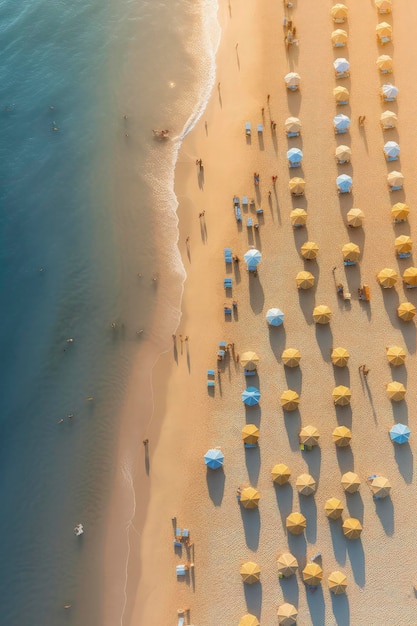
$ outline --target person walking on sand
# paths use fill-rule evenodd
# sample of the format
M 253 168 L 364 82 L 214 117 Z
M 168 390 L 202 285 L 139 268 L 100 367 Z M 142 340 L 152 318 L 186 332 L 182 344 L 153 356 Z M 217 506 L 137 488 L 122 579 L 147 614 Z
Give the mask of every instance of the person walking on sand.
M 268 94 L 267 97 L 267 102 L 269 105 L 270 99 L 270 94 Z

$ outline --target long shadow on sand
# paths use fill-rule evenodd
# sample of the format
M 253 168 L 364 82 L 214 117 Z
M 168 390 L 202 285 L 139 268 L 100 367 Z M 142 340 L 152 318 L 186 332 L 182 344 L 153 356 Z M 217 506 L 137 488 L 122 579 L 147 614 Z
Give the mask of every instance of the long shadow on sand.
M 302 390 L 302 372 L 300 367 L 290 368 L 284 366 L 284 371 L 288 389 L 291 389 L 295 391 L 300 395 Z
M 375 509 L 386 535 L 392 536 L 394 532 L 394 509 L 393 504 L 391 498 L 387 497 L 386 498 L 375 500 Z
M 353 453 L 349 445 L 342 447 L 336 447 L 336 454 L 341 474 L 351 471 L 354 466 L 354 460 Z
M 258 548 L 259 544 L 260 528 L 260 518 L 259 509 L 248 510 L 241 506 L 241 513 L 242 521 L 244 529 L 246 544 L 248 548 L 254 551 Z
M 255 615 L 260 615 L 261 611 L 262 603 L 262 586 L 261 582 L 249 585 L 244 583 L 244 594 L 248 612 Z
M 299 432 L 301 428 L 301 419 L 300 414 L 298 409 L 290 412 L 284 412 L 284 422 L 290 446 L 293 451 L 299 450 Z
M 292 512 L 293 506 L 293 489 L 289 482 L 281 486 L 274 483 L 275 494 L 280 515 L 282 524 L 285 529 L 286 518 Z
M 333 337 L 331 329 L 329 324 L 324 325 L 322 324 L 316 324 L 315 332 L 316 334 L 316 340 L 324 361 L 329 362 L 331 359 L 331 354 L 333 343 Z
M 300 571 L 304 568 L 306 561 L 306 555 L 307 545 L 306 540 L 304 535 L 294 535 L 290 533 L 287 533 L 288 541 L 288 546 L 291 553 L 296 557 Z
M 295 606 L 298 606 L 299 598 L 299 587 L 298 583 L 297 576 L 294 575 L 288 578 L 283 578 L 279 579 L 279 581 L 285 602 L 289 602 Z
M 323 626 L 325 623 L 325 606 L 323 592 L 322 587 L 320 584 L 314 591 L 310 591 L 306 585 L 306 597 L 313 626 Z
M 365 583 L 365 557 L 363 548 L 362 543 L 360 539 L 350 540 L 347 539 L 347 551 L 351 565 L 352 570 L 356 584 L 361 587 L 364 587 Z
M 248 285 L 250 300 L 250 304 L 252 309 L 255 314 L 258 314 L 262 312 L 264 305 L 264 299 L 265 301 L 264 292 L 261 283 L 258 277 L 253 275 L 253 272 L 248 272 L 248 279 L 249 283 Z
M 329 519 L 329 524 L 333 547 L 333 550 L 336 561 L 342 566 L 345 566 L 346 560 L 346 541 L 341 527 L 342 523 L 340 519 L 338 520 L 333 520 Z
M 225 474 L 223 468 L 220 468 L 216 470 L 212 470 L 209 468 L 207 468 L 206 479 L 207 484 L 210 498 L 215 506 L 220 506 L 222 502 L 224 494 L 225 480 Z
M 350 626 L 350 611 L 349 602 L 348 598 L 346 594 L 338 594 L 340 595 L 331 594 L 332 608 L 333 614 L 335 618 L 337 626 Z
M 271 349 L 277 361 L 281 363 L 281 356 L 286 344 L 286 333 L 285 329 L 282 325 L 278 327 L 268 325 L 269 338 Z
M 260 458 L 260 450 L 258 446 L 255 448 L 245 449 L 245 459 L 249 480 L 252 486 L 256 487 L 257 486 L 260 470 L 261 459 Z
M 305 517 L 307 521 L 307 524 L 305 532 L 306 538 L 309 543 L 315 543 L 317 538 L 317 508 L 315 500 L 313 496 L 307 496 L 299 495 L 300 511 Z
M 346 502 L 350 517 L 352 517 L 361 520 L 363 519 L 364 506 L 362 498 L 359 492 L 356 492 L 352 494 L 346 492 Z
M 321 461 L 321 450 L 319 446 L 313 446 L 312 450 L 304 450 L 302 453 L 303 458 L 307 464 L 309 473 L 315 478 L 317 482 L 320 475 Z
M 352 409 L 350 405 L 343 406 L 335 405 L 336 416 L 338 425 L 343 425 L 350 429 L 352 426 Z
M 413 453 L 409 444 L 410 443 L 398 444 L 393 443 L 394 453 L 398 468 L 405 482 L 408 484 L 412 483 L 413 479 Z

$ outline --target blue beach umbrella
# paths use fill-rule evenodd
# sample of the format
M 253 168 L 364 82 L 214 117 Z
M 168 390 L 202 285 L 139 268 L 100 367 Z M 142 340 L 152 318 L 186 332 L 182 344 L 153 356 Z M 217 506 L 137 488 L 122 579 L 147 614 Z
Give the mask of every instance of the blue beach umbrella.
M 287 151 L 287 158 L 291 164 L 300 163 L 303 157 L 303 155 L 302 151 L 298 148 L 291 148 L 291 149 Z
M 346 193 L 350 191 L 352 186 L 352 179 L 349 175 L 343 174 L 339 176 L 338 176 L 336 180 L 336 183 L 339 191 L 343 193 Z
M 267 311 L 266 315 L 266 319 L 269 325 L 275 326 L 279 326 L 283 324 L 284 318 L 284 313 L 278 308 L 272 308 Z
M 388 83 L 389 84 L 384 84 L 381 89 L 382 93 L 385 98 L 394 99 L 397 97 L 398 93 L 398 88 L 392 84 Z
M 218 469 L 223 466 L 224 456 L 220 449 L 217 448 L 213 449 L 209 449 L 204 456 L 205 463 L 207 467 L 214 470 Z
M 397 422 L 390 430 L 390 437 L 392 441 L 396 443 L 401 444 L 408 442 L 410 435 L 410 430 L 407 425 L 402 424 Z
M 349 61 L 345 58 L 337 58 L 333 63 L 335 69 L 337 73 L 344 73 L 348 71 L 350 67 L 350 65 Z
M 259 401 L 261 396 L 260 392 L 257 388 L 253 387 L 247 387 L 242 394 L 242 399 L 245 404 L 249 406 L 253 406 L 259 403 Z
M 388 141 L 384 146 L 384 151 L 387 157 L 398 157 L 398 156 L 400 152 L 400 148 L 399 144 L 393 141 Z
M 335 116 L 333 121 L 335 129 L 338 131 L 345 131 L 349 128 L 350 124 L 350 118 L 347 116 L 343 114 L 339 114 Z
M 253 249 L 248 250 L 244 255 L 244 260 L 247 264 L 248 270 L 254 270 L 262 258 L 262 256 L 261 252 L 253 248 Z

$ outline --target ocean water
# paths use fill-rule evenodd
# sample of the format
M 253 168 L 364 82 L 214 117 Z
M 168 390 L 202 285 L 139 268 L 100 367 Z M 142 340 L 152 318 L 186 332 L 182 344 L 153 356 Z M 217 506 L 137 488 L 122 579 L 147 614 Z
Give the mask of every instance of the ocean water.
M 119 413 L 133 363 L 145 347 L 156 355 L 166 350 L 180 317 L 180 301 L 185 274 L 177 249 L 177 202 L 173 190 L 175 163 L 181 140 L 201 114 L 214 80 L 214 53 L 219 38 L 215 0 L 73 0 L 70 4 L 57 0 L 0 0 L 1 47 L 0 54 L 0 354 L 0 491 L 3 509 L 0 518 L 0 625 L 17 626 L 102 625 L 103 546 L 120 424 Z M 170 128 L 170 141 L 157 143 L 152 136 L 151 128 Z M 78 521 L 84 524 L 85 534 L 77 539 L 72 529 Z

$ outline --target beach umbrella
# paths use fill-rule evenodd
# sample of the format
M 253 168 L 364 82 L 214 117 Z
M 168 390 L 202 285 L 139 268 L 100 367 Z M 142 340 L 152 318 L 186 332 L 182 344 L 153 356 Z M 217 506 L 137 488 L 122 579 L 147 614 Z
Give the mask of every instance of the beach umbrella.
M 387 181 L 389 186 L 391 187 L 402 186 L 404 181 L 404 177 L 402 173 L 395 171 L 391 171 L 387 176 Z
M 332 393 L 333 400 L 335 405 L 345 406 L 350 404 L 351 392 L 349 388 L 343 385 L 338 385 L 340 386 L 335 387 Z
M 242 394 L 242 400 L 246 406 L 253 406 L 258 404 L 260 400 L 261 395 L 259 390 L 255 387 L 250 386 L 246 388 Z
M 303 157 L 303 155 L 302 151 L 298 148 L 292 148 L 287 151 L 287 158 L 291 165 L 292 164 L 300 164 Z
M 350 161 L 351 156 L 352 152 L 350 147 L 345 145 L 340 145 L 336 148 L 335 153 L 336 159 L 341 162 L 341 161 L 346 162 Z
M 324 507 L 325 511 L 327 517 L 331 519 L 339 519 L 341 516 L 344 509 L 342 502 L 338 499 L 333 497 L 327 500 Z
M 346 575 L 339 571 L 334 571 L 329 575 L 328 580 L 328 586 L 330 591 L 334 594 L 341 594 L 346 592 L 347 584 L 347 580 Z
M 390 13 L 392 10 L 392 5 L 391 0 L 375 0 L 375 5 L 378 10 L 379 14 Z
M 290 215 L 291 223 L 294 226 L 303 226 L 306 224 L 307 218 L 307 213 L 304 209 L 298 208 L 296 208 L 291 211 Z
M 243 442 L 252 445 L 257 443 L 258 442 L 259 434 L 259 430 L 257 426 L 253 424 L 248 424 L 242 429 L 241 433 Z
M 288 603 L 284 603 L 278 607 L 277 614 L 278 618 L 278 622 L 280 626 L 291 626 L 297 623 L 297 618 L 298 612 L 295 606 Z
M 259 362 L 259 357 L 255 352 L 251 351 L 247 351 L 242 354 L 240 358 L 240 362 L 241 364 L 246 370 L 251 371 L 256 370 L 257 366 Z
M 342 523 L 343 533 L 348 539 L 354 539 L 359 538 L 363 528 L 359 520 L 355 518 L 348 518 Z
M 333 440 L 337 447 L 344 447 L 350 445 L 351 439 L 352 438 L 351 431 L 347 427 L 343 426 L 338 426 L 340 427 L 336 427 L 332 434 Z
M 393 68 L 393 62 L 392 58 L 388 55 L 382 55 L 378 57 L 376 62 L 377 66 L 380 71 L 385 73 L 387 72 L 391 72 Z
M 409 267 L 404 271 L 403 276 L 403 281 L 407 284 L 411 286 L 417 286 L 417 268 L 415 267 Z
M 416 307 L 410 302 L 404 302 L 399 305 L 397 309 L 397 313 L 399 317 L 405 321 L 409 321 L 413 319 L 416 313 Z
M 391 213 L 394 219 L 399 220 L 406 220 L 408 216 L 410 211 L 409 206 L 404 203 L 399 202 L 394 205 L 391 209 Z
M 341 3 L 337 3 L 332 7 L 331 11 L 331 15 L 334 21 L 344 21 L 347 19 L 348 15 L 348 7 Z
M 296 410 L 298 406 L 300 401 L 299 395 L 295 391 L 291 390 L 287 390 L 281 394 L 280 400 L 281 406 L 287 411 L 291 411 Z
M 386 156 L 386 157 L 393 158 L 397 158 L 400 152 L 400 147 L 398 143 L 394 141 L 388 141 L 384 146 L 384 152 Z
M 281 357 L 283 362 L 286 366 L 291 368 L 299 366 L 301 355 L 299 350 L 294 348 L 288 348 L 283 351 Z
M 379 476 L 372 480 L 370 487 L 374 496 L 378 498 L 384 498 L 390 495 L 391 489 L 391 485 L 387 478 Z
M 381 91 L 384 98 L 395 99 L 398 95 L 399 90 L 396 86 L 390 83 L 382 84 Z
M 302 514 L 297 512 L 293 512 L 287 516 L 286 521 L 286 527 L 289 532 L 296 535 L 303 533 L 303 532 L 306 527 L 306 518 Z
M 315 279 L 314 277 L 310 272 L 306 271 L 301 271 L 297 274 L 296 279 L 296 283 L 298 288 L 305 290 L 309 289 L 314 286 Z
M 295 72 L 289 72 L 284 78 L 287 87 L 298 87 L 301 79 L 299 74 Z
M 350 118 L 347 116 L 343 114 L 339 114 L 335 116 L 333 121 L 335 130 L 339 131 L 345 131 L 349 128 L 350 124 Z
M 343 488 L 345 492 L 350 493 L 354 493 L 358 491 L 361 483 L 359 476 L 355 473 L 350 471 L 342 475 L 341 479 L 341 483 Z
M 310 260 L 315 259 L 317 255 L 319 249 L 316 243 L 311 241 L 306 241 L 301 247 L 301 253 L 303 257 L 304 258 Z
M 307 584 L 314 586 L 320 584 L 323 577 L 323 571 L 321 567 L 317 563 L 313 562 L 309 562 L 305 567 L 302 572 L 303 581 Z
M 253 248 L 247 251 L 244 255 L 244 260 L 247 265 L 249 271 L 250 270 L 255 270 L 262 258 L 262 256 L 261 252 Z
M 223 466 L 224 459 L 224 455 L 219 447 L 214 449 L 209 449 L 204 456 L 205 463 L 207 467 L 214 470 L 218 469 Z
M 333 45 L 342 45 L 342 46 L 346 44 L 348 39 L 348 34 L 345 30 L 341 29 L 337 29 L 332 32 L 331 36 L 331 40 Z
M 379 40 L 384 42 L 385 43 L 391 40 L 392 34 L 392 26 L 389 24 L 385 22 L 380 22 L 376 27 L 376 33 Z
M 394 366 L 399 366 L 405 364 L 406 354 L 405 350 L 401 347 L 397 346 L 390 346 L 386 348 L 387 359 L 389 363 Z
M 288 552 L 282 554 L 277 558 L 278 567 L 278 571 L 283 577 L 288 578 L 295 574 L 298 568 L 298 562 L 294 555 Z
M 266 319 L 269 325 L 274 326 L 279 326 L 283 324 L 284 318 L 284 314 L 280 309 L 276 308 L 272 308 L 268 310 L 266 315 Z
M 339 175 L 336 179 L 336 184 L 339 192 L 343 193 L 347 193 L 351 191 L 352 185 L 353 184 L 352 177 L 346 174 L 341 174 L 343 175 Z
M 348 351 L 344 348 L 340 347 L 334 348 L 331 354 L 331 358 L 333 365 L 337 366 L 338 367 L 344 367 L 347 365 L 350 355 Z
M 347 88 L 342 86 L 338 86 L 333 89 L 333 92 L 336 102 L 347 102 L 349 99 L 349 92 Z
M 393 287 L 396 283 L 398 277 L 396 272 L 393 269 L 387 268 L 382 269 L 377 275 L 377 280 L 380 285 L 385 288 L 389 288 Z
M 299 132 L 301 128 L 301 123 L 299 119 L 299 118 L 290 116 L 292 117 L 287 118 L 284 124 L 285 129 L 287 133 L 299 133 Z
M 380 119 L 381 124 L 384 129 L 394 128 L 398 119 L 397 115 L 393 112 L 389 110 L 385 111 L 381 114 Z
M 296 481 L 296 485 L 297 491 L 301 494 L 306 496 L 311 495 L 315 493 L 317 487 L 317 483 L 311 475 L 304 473 L 297 477 Z
M 260 568 L 256 563 L 252 562 L 246 562 L 241 566 L 240 570 L 240 574 L 244 583 L 251 584 L 258 582 L 260 578 Z
M 299 195 L 304 195 L 305 183 L 304 179 L 303 179 L 299 177 L 295 177 L 289 180 L 289 188 L 292 194 Z
M 318 445 L 318 441 L 320 436 L 320 434 L 317 428 L 311 425 L 309 425 L 302 428 L 299 433 L 299 437 L 300 443 L 309 446 L 313 446 Z
M 411 252 L 412 246 L 412 238 L 407 235 L 401 235 L 395 239 L 395 247 L 396 251 L 398 254 Z M 411 269 L 416 269 L 414 268 L 408 268 Z
M 316 323 L 321 324 L 327 324 L 330 322 L 332 314 L 330 308 L 326 305 L 319 305 L 314 308 L 313 313 L 313 318 Z
M 256 509 L 259 505 L 260 496 L 258 491 L 252 487 L 248 487 L 241 490 L 240 495 L 240 502 L 243 507 L 247 509 Z
M 396 423 L 390 430 L 389 434 L 392 441 L 399 444 L 403 444 L 408 442 L 410 437 L 411 432 L 408 426 L 404 424 Z
M 345 73 L 349 71 L 350 65 L 349 61 L 345 58 L 338 58 L 334 60 L 333 64 L 334 68 L 337 73 Z
M 246 614 L 241 618 L 239 622 L 239 626 L 260 626 L 260 622 L 258 621 L 257 617 L 251 614 Z
M 394 401 L 400 401 L 404 400 L 406 394 L 406 390 L 405 386 L 401 383 L 397 381 L 393 381 L 386 385 L 387 394 L 389 398 Z
M 357 208 L 353 208 L 348 211 L 347 215 L 347 219 L 349 226 L 354 227 L 358 227 L 362 226 L 364 217 L 364 214 L 361 209 Z
M 349 261 L 356 262 L 359 258 L 360 254 L 360 250 L 359 246 L 351 242 L 350 242 L 346 244 L 342 247 L 342 249 L 343 259 Z
M 279 463 L 274 466 L 271 472 L 273 480 L 273 482 L 281 486 L 287 483 L 289 480 L 291 473 L 290 469 L 285 464 Z

